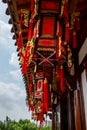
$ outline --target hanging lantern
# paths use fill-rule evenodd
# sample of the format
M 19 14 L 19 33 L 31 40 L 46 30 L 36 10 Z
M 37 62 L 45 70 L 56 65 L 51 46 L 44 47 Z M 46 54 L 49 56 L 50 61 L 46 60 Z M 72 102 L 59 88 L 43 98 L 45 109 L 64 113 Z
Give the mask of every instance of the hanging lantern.
M 36 91 L 35 94 L 35 98 L 40 99 L 42 99 L 43 93 L 43 92 Z
M 41 79 L 39 79 L 37 83 L 37 91 L 42 91 L 43 89 L 43 80 Z

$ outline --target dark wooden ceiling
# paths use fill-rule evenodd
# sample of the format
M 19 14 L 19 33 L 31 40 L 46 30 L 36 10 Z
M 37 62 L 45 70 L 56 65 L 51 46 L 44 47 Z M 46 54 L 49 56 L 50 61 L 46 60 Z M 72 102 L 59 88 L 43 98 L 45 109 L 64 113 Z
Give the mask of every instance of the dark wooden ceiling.
M 79 50 L 82 45 L 84 41 L 87 36 L 87 28 L 86 30 L 87 26 L 87 0 L 75 0 L 75 1 L 73 0 L 68 1 L 70 2 L 70 9 L 69 11 L 70 13 L 75 12 L 79 12 L 80 14 L 80 29 L 77 34 L 78 48 Z M 19 18 L 21 10 L 22 9 L 30 9 L 30 6 L 31 0 L 1 0 L 5 3 L 8 3 L 8 6 L 6 10 L 6 14 L 11 15 L 11 19 L 10 17 L 9 22 L 11 24 L 13 24 L 13 26 L 11 30 L 11 32 L 14 32 L 13 39 L 17 39 L 18 31 L 19 29 L 18 28 Z M 23 38 L 26 43 L 27 38 L 26 40 L 26 38 L 27 28 L 24 28 L 23 33 L 24 33 L 24 37 Z

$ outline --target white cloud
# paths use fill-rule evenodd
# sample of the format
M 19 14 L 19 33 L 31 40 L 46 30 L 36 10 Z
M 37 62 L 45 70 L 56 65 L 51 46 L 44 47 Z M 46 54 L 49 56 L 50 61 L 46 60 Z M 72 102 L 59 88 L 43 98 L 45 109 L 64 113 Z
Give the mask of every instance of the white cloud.
M 24 90 L 26 89 L 21 88 L 15 84 L 13 83 L 8 83 L 0 82 L 0 113 L 1 111 L 0 116 L 0 120 L 4 120 L 6 116 L 8 116 L 12 119 L 20 120 L 18 119 L 22 118 L 24 119 L 29 118 L 29 114 L 27 110 L 27 108 L 25 102 L 25 95 L 26 95 Z
M 16 70 L 10 71 L 10 75 L 14 78 L 13 79 L 18 81 L 22 79 L 21 70 L 19 69 L 20 70 Z
M 7 4 L 4 4 L 2 1 L 2 0 L 0 2 L 0 19 L 4 19 L 2 20 L 7 21 L 7 19 L 9 16 L 5 14 L 7 6 Z
M 10 24 L 5 23 L 4 21 L 0 20 L 0 25 L 1 23 L 0 30 L 1 34 L 4 36 L 9 36 L 8 30 L 9 32 L 11 28 Z
M 1 41 L 2 44 L 4 41 L 4 45 L 5 43 L 6 45 L 9 39 L 11 39 L 10 31 L 11 27 L 10 25 L 1 20 L 0 21 L 0 38 L 2 38 Z M 6 43 L 5 42 L 6 40 Z M 7 39 L 8 39 L 8 40 L 7 40 Z
M 17 68 L 19 67 L 19 64 L 17 55 L 14 51 L 11 55 L 11 59 L 9 60 L 9 64 L 12 65 Z
M 17 54 L 13 52 L 11 55 L 11 57 L 9 61 L 9 64 L 15 67 L 16 69 L 9 72 L 13 79 L 18 81 L 19 80 L 23 79 L 22 78 L 21 69 L 19 67 L 19 63 L 18 59 Z
M 13 33 L 12 35 L 11 30 L 12 25 L 8 23 L 8 19 L 9 21 L 10 16 L 6 15 L 5 12 L 6 12 L 7 4 L 4 4 L 4 3 L 0 1 L 0 47 L 2 47 L 6 50 L 4 51 L 8 51 L 8 53 L 11 52 L 13 52 L 14 48 L 13 45 L 14 47 L 14 42 L 16 41 L 13 41 L 12 37 Z
M 9 68 L 7 63 L 5 66 L 5 73 L 3 73 L 3 68 L 4 64 L 3 66 L 0 65 L 2 68 L 0 72 L 0 78 L 1 76 L 0 80 L 5 81 L 7 81 L 7 82 L 0 82 L 0 120 L 4 120 L 6 116 L 8 116 L 12 119 L 19 120 L 17 119 L 24 118 L 28 118 L 29 116 L 29 114 L 26 106 L 25 99 L 26 95 L 25 92 L 25 88 L 21 87 L 14 83 L 9 83 L 8 82 L 10 82 L 11 79 L 12 81 L 11 82 L 15 81 L 11 78 L 12 75 L 15 79 L 19 79 L 19 77 L 20 74 L 17 73 L 20 73 L 19 70 L 13 71 L 10 72 L 10 77 L 9 74 L 7 70 L 12 66 L 9 66 Z M 3 0 L 0 0 L 0 48 L 3 50 L 0 50 L 1 54 L 2 54 L 1 57 L 4 54 L 12 54 L 11 58 L 9 62 L 9 63 L 15 67 L 19 66 L 18 65 L 17 61 L 16 54 L 12 53 L 16 50 L 16 47 L 14 45 L 15 41 L 12 40 L 12 36 L 13 34 L 11 32 L 11 26 L 13 25 L 10 25 L 7 23 L 9 18 L 10 17 L 5 14 L 6 7 L 7 9 L 7 4 L 3 4 L 1 1 Z M 4 55 L 5 57 L 1 59 L 8 60 L 10 59 L 4 59 L 10 57 L 5 55 Z M 17 83 L 20 82 L 19 80 Z M 3 74 L 3 75 L 1 74 L 2 72 Z M 8 76 L 7 74 L 8 73 Z M 5 80 L 4 79 L 5 77 Z
M 8 24 L 1 20 L 0 21 L 0 43 L 4 49 L 8 50 L 9 52 L 13 52 L 14 48 L 14 41 L 12 39 L 11 30 L 10 32 L 11 28 L 11 25 Z

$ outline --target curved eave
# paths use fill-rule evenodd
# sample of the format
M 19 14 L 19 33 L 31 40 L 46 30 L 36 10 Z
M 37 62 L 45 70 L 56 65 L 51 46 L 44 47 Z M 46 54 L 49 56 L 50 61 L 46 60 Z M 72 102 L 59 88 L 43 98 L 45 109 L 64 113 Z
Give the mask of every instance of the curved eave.
M 6 10 L 6 14 L 9 15 L 10 15 L 10 19 L 9 19 L 8 23 L 13 25 L 12 30 L 11 28 L 11 32 L 14 32 L 13 39 L 16 39 L 15 46 L 17 42 L 18 33 L 20 29 L 19 26 L 19 16 L 20 18 L 21 9 L 28 9 L 30 8 L 30 4 L 31 0 L 25 0 L 27 1 L 21 0 L 2 0 L 2 2 L 7 3 L 8 6 Z M 76 12 L 80 12 L 80 22 L 82 26 L 81 26 L 80 31 L 79 29 L 77 36 L 78 34 L 78 48 L 80 48 L 83 42 L 87 36 L 87 30 L 86 32 L 87 24 L 87 1 L 85 0 L 77 0 L 75 1 L 71 0 L 70 9 L 70 13 Z M 28 79 L 30 71 L 28 67 L 28 71 L 27 74 L 23 75 L 23 78 L 26 89 L 27 92 L 28 90 L 29 81 Z M 28 31 L 28 29 L 27 28 L 23 28 L 22 30 L 23 34 L 23 38 L 24 46 L 27 40 L 27 35 L 26 35 Z M 18 48 L 17 51 L 18 53 Z M 20 67 L 21 69 L 21 64 Z

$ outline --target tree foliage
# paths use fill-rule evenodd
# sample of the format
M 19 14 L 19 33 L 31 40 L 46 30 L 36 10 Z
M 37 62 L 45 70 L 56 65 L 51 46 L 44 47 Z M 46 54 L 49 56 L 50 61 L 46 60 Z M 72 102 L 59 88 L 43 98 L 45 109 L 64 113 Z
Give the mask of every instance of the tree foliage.
M 12 120 L 8 117 L 5 117 L 7 118 L 3 121 L 5 122 L 0 121 L 0 130 L 52 130 L 50 126 L 46 126 L 38 128 L 37 128 L 36 124 L 35 124 L 31 122 L 29 121 L 31 120 L 25 119 L 26 120 L 21 119 L 17 122 L 18 121 Z
M 40 129 L 42 130 L 51 130 L 53 129 L 49 126 L 45 126 Z
M 22 120 L 21 118 L 18 122 L 14 120 L 9 119 L 11 118 L 6 117 L 6 120 L 4 122 L 0 121 L 0 130 L 37 130 L 37 128 L 35 124 L 30 122 L 28 119 Z

